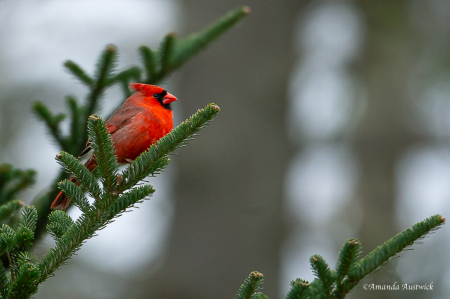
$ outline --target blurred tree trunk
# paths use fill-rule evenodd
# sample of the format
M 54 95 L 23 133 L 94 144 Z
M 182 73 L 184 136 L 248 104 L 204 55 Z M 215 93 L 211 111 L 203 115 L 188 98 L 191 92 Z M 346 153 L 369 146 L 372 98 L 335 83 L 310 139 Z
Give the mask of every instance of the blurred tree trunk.
M 364 247 L 364 255 L 400 231 L 397 226 L 396 215 L 396 185 L 395 168 L 399 158 L 417 139 L 406 126 L 406 119 L 408 108 L 408 86 L 410 75 L 416 58 L 412 41 L 414 35 L 410 30 L 408 19 L 408 1 L 359 1 L 358 3 L 366 19 L 366 34 L 365 47 L 358 67 L 359 76 L 363 82 L 367 97 L 367 105 L 364 117 L 358 127 L 355 139 L 355 152 L 359 161 L 361 169 L 357 197 L 363 208 L 363 221 L 358 235 Z M 395 271 L 395 263 L 391 263 L 369 278 L 370 283 L 389 284 L 396 282 L 401 283 Z M 380 298 L 380 294 L 376 292 L 368 292 L 358 288 L 355 292 L 357 298 Z M 386 299 L 390 295 L 397 296 L 396 292 L 383 292 L 382 296 Z
M 184 108 L 184 118 L 210 102 L 215 102 L 223 109 L 211 126 L 202 132 L 202 136 L 193 142 L 176 157 L 179 178 L 174 182 L 175 194 L 175 215 L 164 264 L 161 269 L 137 282 L 142 287 L 142 298 L 213 298 L 232 298 L 249 273 L 257 269 L 265 275 L 265 292 L 271 297 L 278 297 L 280 257 L 279 249 L 284 236 L 284 231 L 281 208 L 283 197 L 283 183 L 290 152 L 285 128 L 286 98 L 288 80 L 293 62 L 292 39 L 295 20 L 300 8 L 305 5 L 306 1 L 253 0 L 249 1 L 216 1 L 184 0 L 184 34 L 199 30 L 211 21 L 237 5 L 248 4 L 253 13 L 237 27 L 188 64 L 181 74 L 181 85 L 176 94 Z

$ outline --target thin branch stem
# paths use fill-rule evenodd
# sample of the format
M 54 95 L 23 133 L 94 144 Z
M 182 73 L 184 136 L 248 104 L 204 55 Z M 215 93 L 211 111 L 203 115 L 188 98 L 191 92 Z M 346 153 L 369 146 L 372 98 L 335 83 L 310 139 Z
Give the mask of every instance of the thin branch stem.
M 6 251 L 7 256 L 8 258 L 10 270 L 11 276 L 11 281 L 13 284 L 15 279 L 13 265 L 10 255 L 9 251 Z

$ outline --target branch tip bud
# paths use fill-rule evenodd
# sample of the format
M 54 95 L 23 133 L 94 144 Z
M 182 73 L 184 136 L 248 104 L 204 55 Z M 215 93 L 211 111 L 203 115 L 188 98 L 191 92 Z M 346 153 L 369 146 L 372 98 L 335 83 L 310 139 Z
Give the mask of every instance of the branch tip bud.
M 244 13 L 249 14 L 251 12 L 251 8 L 248 6 L 244 6 L 242 10 Z
M 123 181 L 123 176 L 120 174 L 118 174 L 117 177 L 117 184 L 116 182 L 117 186 L 121 185 L 121 184 Z
M 117 49 L 115 45 L 111 44 L 110 44 L 106 46 L 106 50 L 110 52 L 115 52 Z

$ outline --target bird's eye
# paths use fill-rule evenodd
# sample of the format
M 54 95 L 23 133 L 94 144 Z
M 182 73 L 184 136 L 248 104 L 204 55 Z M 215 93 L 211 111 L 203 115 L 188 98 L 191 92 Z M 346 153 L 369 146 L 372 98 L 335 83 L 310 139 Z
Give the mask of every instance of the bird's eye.
M 158 98 L 159 96 L 160 95 L 156 93 L 153 95 L 154 98 Z

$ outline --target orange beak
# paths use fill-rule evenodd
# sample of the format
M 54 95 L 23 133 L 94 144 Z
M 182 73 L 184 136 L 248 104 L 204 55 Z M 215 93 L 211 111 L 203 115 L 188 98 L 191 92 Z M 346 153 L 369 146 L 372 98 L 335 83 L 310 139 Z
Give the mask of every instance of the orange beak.
M 177 100 L 177 98 L 171 94 L 169 93 L 167 93 L 164 97 L 162 101 L 164 105 L 171 103 Z

